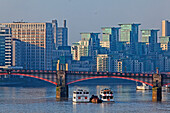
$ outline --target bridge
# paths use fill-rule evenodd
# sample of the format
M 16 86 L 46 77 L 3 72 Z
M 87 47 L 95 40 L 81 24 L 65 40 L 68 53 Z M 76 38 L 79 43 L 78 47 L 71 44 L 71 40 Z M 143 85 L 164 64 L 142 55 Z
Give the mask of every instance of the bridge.
M 53 84 L 56 85 L 56 98 L 60 99 L 63 98 L 68 98 L 68 85 L 74 83 L 86 80 L 100 78 L 113 78 L 124 79 L 139 82 L 147 84 L 153 87 L 152 92 L 153 90 L 153 97 L 152 95 L 153 100 L 158 101 L 162 99 L 161 87 L 165 85 L 170 85 L 170 74 L 165 74 L 167 73 L 161 74 L 155 74 L 137 73 L 125 73 L 99 72 L 87 72 L 81 71 L 83 72 L 75 71 L 58 71 L 40 70 L 24 70 L 6 69 L 0 69 L 0 77 L 1 75 L 5 75 L 9 76 L 11 75 L 18 76 L 22 76 L 34 78 L 42 80 Z

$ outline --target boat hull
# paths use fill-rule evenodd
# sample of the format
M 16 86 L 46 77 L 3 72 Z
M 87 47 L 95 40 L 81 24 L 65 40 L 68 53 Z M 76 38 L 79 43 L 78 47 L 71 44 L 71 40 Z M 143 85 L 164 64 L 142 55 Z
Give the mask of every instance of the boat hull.
M 139 90 L 149 90 L 152 89 L 148 86 L 137 86 L 136 89 Z

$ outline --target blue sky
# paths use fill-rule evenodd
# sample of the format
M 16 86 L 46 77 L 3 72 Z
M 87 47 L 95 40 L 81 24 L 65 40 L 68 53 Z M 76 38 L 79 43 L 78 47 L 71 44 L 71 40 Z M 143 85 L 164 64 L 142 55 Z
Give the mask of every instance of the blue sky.
M 53 19 L 57 19 L 60 26 L 64 25 L 63 24 L 63 20 L 66 19 L 67 21 L 67 25 L 69 29 L 69 44 L 72 44 L 72 42 L 76 42 L 80 40 L 80 32 L 101 32 L 101 27 L 117 26 L 121 23 L 141 23 L 141 29 L 148 29 L 152 28 L 157 29 L 161 29 L 161 21 L 165 19 L 170 19 L 170 0 L 0 0 L 0 23 L 5 22 L 10 22 L 23 20 L 27 22 L 47 22 Z

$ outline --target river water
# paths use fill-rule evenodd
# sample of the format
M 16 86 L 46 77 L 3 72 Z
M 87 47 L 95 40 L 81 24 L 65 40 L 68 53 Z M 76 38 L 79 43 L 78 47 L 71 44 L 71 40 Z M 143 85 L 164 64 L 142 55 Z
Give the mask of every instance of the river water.
M 90 83 L 86 82 L 85 83 L 69 85 L 69 99 L 64 101 L 56 101 L 55 95 L 56 93 L 56 87 L 54 86 L 38 87 L 4 87 L 0 87 L 0 113 L 92 113 L 90 112 L 97 113 L 130 113 L 128 112 L 137 113 L 170 113 L 170 92 L 168 89 L 164 89 L 163 92 L 163 97 L 162 102 L 152 102 L 152 91 L 150 90 L 142 91 L 138 91 L 135 89 L 136 87 L 134 83 L 107 83 L 109 82 L 102 83 L 88 84 Z M 99 94 L 99 91 L 104 88 L 111 88 L 114 92 L 115 103 L 102 103 L 98 104 L 90 103 L 73 103 L 72 100 L 72 94 L 75 89 L 80 88 L 89 90 L 90 94 Z

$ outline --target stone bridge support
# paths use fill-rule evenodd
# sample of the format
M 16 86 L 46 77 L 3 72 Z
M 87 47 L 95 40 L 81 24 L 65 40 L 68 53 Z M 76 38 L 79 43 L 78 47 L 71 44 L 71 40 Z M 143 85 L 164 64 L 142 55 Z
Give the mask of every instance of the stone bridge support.
M 153 81 L 152 79 L 153 83 L 152 94 L 152 101 L 155 102 L 163 100 L 162 99 L 162 78 L 161 74 L 154 74 L 153 77 Z
M 64 71 L 57 71 L 57 80 L 56 95 L 56 99 L 59 100 L 68 99 L 68 85 L 66 85 L 66 72 Z

